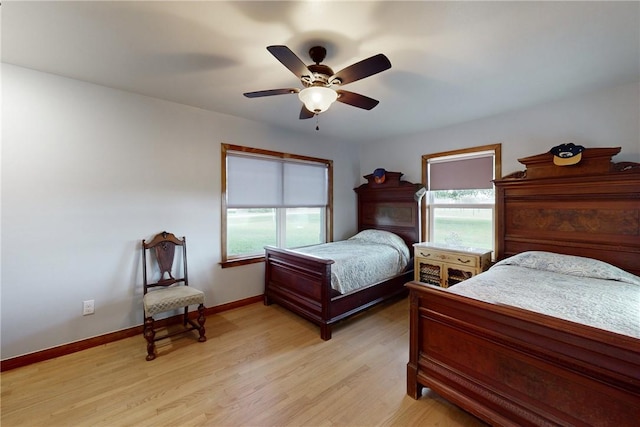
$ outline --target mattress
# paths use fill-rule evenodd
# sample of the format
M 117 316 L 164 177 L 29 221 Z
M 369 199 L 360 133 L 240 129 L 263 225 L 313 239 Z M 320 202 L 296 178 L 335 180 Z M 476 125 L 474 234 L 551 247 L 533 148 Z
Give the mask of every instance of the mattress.
M 497 263 L 487 271 L 447 289 L 449 292 L 492 303 L 512 306 L 640 339 L 640 277 L 636 276 L 604 262 L 587 258 L 536 251 L 522 253 L 506 259 Z
M 331 280 L 332 288 L 341 294 L 348 293 L 395 276 L 404 271 L 410 260 L 409 250 L 403 239 L 391 232 L 379 230 L 365 230 L 346 240 L 301 248 L 294 250 L 300 253 L 334 261 L 331 268 Z

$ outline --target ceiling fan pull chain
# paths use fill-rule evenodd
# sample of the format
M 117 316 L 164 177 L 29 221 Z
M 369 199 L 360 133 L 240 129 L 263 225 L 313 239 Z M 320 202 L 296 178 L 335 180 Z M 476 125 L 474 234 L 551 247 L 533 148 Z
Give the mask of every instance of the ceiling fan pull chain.
M 316 131 L 319 131 L 319 114 L 315 114 L 316 118 Z

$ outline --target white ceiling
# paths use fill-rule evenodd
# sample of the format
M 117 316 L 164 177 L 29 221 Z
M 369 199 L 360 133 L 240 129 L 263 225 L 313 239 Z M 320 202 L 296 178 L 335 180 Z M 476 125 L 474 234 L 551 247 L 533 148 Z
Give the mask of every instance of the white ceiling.
M 253 99 L 242 97 L 243 92 L 301 86 L 297 78 L 266 50 L 267 45 L 285 44 L 306 63 L 311 63 L 307 51 L 317 43 L 328 48 L 324 63 L 336 71 L 375 54 L 384 53 L 392 63 L 391 69 L 343 87 L 381 101 L 371 112 L 339 103 L 320 116 L 320 133 L 335 138 L 358 142 L 417 132 L 481 118 L 609 86 L 640 81 L 640 2 L 433 2 L 363 1 L 351 2 L 319 1 L 287 2 L 274 1 L 126 2 L 2 2 L 2 61 L 13 64 L 266 123 L 293 130 L 315 133 L 315 119 L 298 120 L 301 104 L 295 94 Z

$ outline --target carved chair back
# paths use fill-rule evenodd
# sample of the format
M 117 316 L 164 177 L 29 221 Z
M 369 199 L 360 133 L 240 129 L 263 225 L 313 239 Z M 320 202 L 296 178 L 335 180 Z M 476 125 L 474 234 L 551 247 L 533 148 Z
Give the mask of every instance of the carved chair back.
M 143 270 L 144 292 L 146 294 L 150 288 L 171 286 L 177 283 L 182 283 L 188 287 L 187 263 L 186 252 L 186 237 L 178 238 L 173 234 L 163 231 L 155 236 L 150 242 L 142 241 L 143 245 Z M 159 280 L 149 282 L 147 267 L 148 263 L 147 258 L 147 252 L 152 251 L 159 270 Z M 181 262 L 175 263 L 175 257 L 176 247 L 180 247 L 182 251 L 181 257 Z

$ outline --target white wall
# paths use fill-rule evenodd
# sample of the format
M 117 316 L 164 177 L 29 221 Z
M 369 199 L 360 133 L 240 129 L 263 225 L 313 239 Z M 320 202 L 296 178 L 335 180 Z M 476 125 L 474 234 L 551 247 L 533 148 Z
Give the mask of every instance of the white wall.
M 613 161 L 640 161 L 640 84 L 633 84 L 607 89 L 529 109 L 389 141 L 375 141 L 356 147 L 321 138 L 297 135 L 245 120 L 4 64 L 2 68 L 2 125 L 1 346 L 4 359 L 138 325 L 142 322 L 140 240 L 165 229 L 187 237 L 191 285 L 205 291 L 208 307 L 262 294 L 264 264 L 220 269 L 220 143 L 225 142 L 334 160 L 334 239 L 348 237 L 356 228 L 354 189 L 377 167 L 405 173 L 404 180 L 421 181 L 421 154 L 503 142 L 503 173 L 523 169 L 516 159 L 541 153 L 564 141 L 591 147 L 622 146 L 622 152 Z M 82 317 L 82 300 L 96 299 L 96 315 Z M 160 205 L 172 201 L 176 208 L 155 211 Z
M 354 187 L 360 184 L 358 148 L 317 137 L 296 135 L 257 123 L 9 65 L 2 64 L 2 267 L 1 358 L 5 359 L 142 324 L 140 240 L 163 230 L 187 236 L 190 284 L 206 292 L 206 305 L 210 307 L 262 294 L 264 273 L 263 263 L 224 269 L 220 268 L 220 144 L 224 142 L 334 160 L 334 237 L 340 240 L 356 230 Z M 82 300 L 95 299 L 96 314 L 82 317 Z
M 601 90 L 580 96 L 505 114 L 389 141 L 383 140 L 361 146 L 360 156 L 361 174 L 369 173 L 377 167 L 405 173 L 404 179 L 415 182 L 421 182 L 421 155 L 488 144 L 502 143 L 502 175 L 525 169 L 516 159 L 547 152 L 555 145 L 570 142 L 590 148 L 597 147 L 622 147 L 620 154 L 613 158 L 613 162 L 628 161 L 640 162 L 640 83 L 634 83 Z

